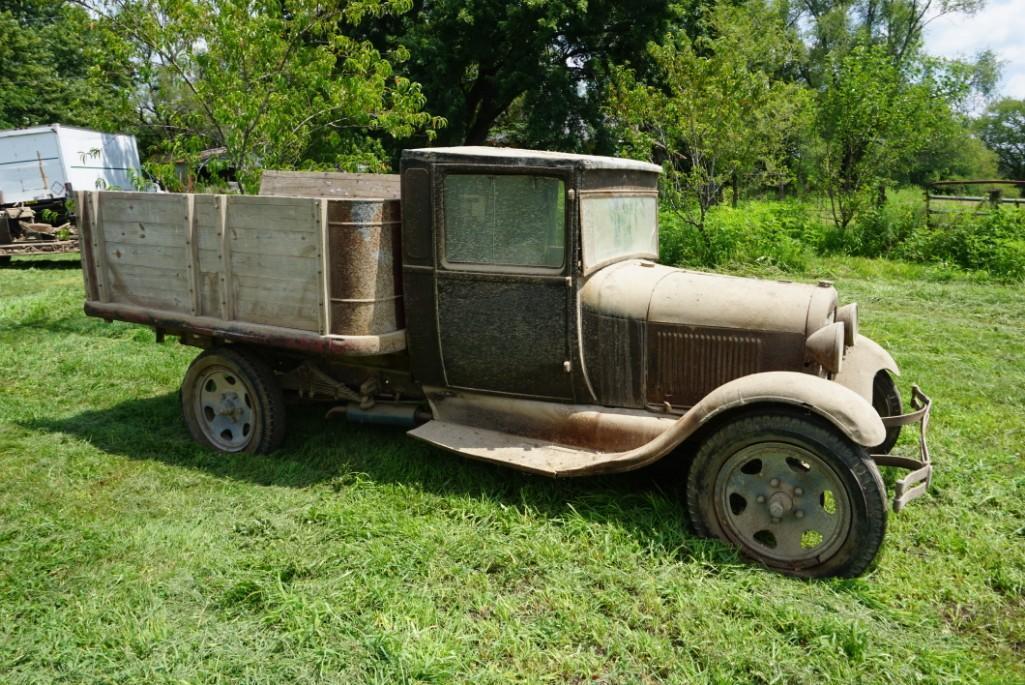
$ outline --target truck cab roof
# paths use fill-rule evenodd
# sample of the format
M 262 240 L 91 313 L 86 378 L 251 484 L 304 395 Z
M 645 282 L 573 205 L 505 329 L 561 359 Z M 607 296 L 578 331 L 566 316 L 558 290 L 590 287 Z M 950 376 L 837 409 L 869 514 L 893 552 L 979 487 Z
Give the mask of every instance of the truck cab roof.
M 411 149 L 403 151 L 403 159 L 427 162 L 478 162 L 484 164 L 555 166 L 560 167 L 570 166 L 590 170 L 617 170 L 654 173 L 658 174 L 662 171 L 660 166 L 642 161 L 611 157 L 511 148 L 479 146 L 460 146 Z

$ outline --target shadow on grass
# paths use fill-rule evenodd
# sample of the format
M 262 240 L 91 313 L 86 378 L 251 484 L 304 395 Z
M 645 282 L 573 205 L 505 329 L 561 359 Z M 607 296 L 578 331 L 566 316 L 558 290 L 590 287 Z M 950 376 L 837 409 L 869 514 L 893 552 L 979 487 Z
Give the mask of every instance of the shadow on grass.
M 488 500 L 549 517 L 579 516 L 589 522 L 614 523 L 630 533 L 642 545 L 684 556 L 698 556 L 717 563 L 736 562 L 736 555 L 726 547 L 694 538 L 685 528 L 682 501 L 683 472 L 679 461 L 666 460 L 644 470 L 613 476 L 555 480 L 496 465 L 469 460 L 407 437 L 401 430 L 324 419 L 323 405 L 296 405 L 288 408 L 288 437 L 283 447 L 271 455 L 232 455 L 213 452 L 194 444 L 181 419 L 177 392 L 130 401 L 64 418 L 37 418 L 19 423 L 28 429 L 76 436 L 105 452 L 139 460 L 157 461 L 171 466 L 202 470 L 218 477 L 264 485 L 302 488 L 325 482 L 340 490 L 356 479 L 415 488 L 426 493 Z
M 81 268 L 81 263 L 80 259 L 62 258 L 64 259 L 54 258 L 22 257 L 14 256 L 7 264 L 0 263 L 0 270 L 77 270 Z

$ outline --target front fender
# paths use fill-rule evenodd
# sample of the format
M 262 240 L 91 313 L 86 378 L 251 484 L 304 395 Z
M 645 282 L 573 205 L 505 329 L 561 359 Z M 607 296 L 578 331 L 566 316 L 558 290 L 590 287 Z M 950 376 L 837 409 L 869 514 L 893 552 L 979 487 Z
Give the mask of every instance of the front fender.
M 832 381 L 802 373 L 781 371 L 757 373 L 735 379 L 715 389 L 658 435 L 641 446 L 622 452 L 601 455 L 600 459 L 587 461 L 578 466 L 563 467 L 556 475 L 569 476 L 628 471 L 646 466 L 664 457 L 716 417 L 734 409 L 751 406 L 785 404 L 799 406 L 823 417 L 854 442 L 867 448 L 881 443 L 885 437 L 885 428 L 881 419 L 869 402 L 852 390 Z
M 701 425 L 727 411 L 759 403 L 770 404 L 786 404 L 800 406 L 828 420 L 855 443 L 867 447 L 880 444 L 885 439 L 885 428 L 878 414 L 865 398 L 842 384 L 807 374 L 783 371 L 751 374 L 731 381 L 712 391 L 686 413 L 695 415 Z
M 894 358 L 884 348 L 874 341 L 862 335 L 858 335 L 854 345 L 847 349 L 840 371 L 835 377 L 835 382 L 852 390 L 871 404 L 873 397 L 873 384 L 876 374 L 881 370 L 886 370 L 896 375 L 901 375 Z
M 816 376 L 794 372 L 766 372 L 740 377 L 715 389 L 677 419 L 647 413 L 470 394 L 439 388 L 426 391 L 436 419 L 410 432 L 416 437 L 475 458 L 496 461 L 556 477 L 589 475 L 635 470 L 665 457 L 714 418 L 731 410 L 748 406 L 785 404 L 802 407 L 823 417 L 854 442 L 867 448 L 882 442 L 886 433 L 881 419 L 869 403 L 851 389 Z M 580 444 L 583 435 L 598 443 L 587 446 Z M 606 451 L 621 446 L 622 451 Z

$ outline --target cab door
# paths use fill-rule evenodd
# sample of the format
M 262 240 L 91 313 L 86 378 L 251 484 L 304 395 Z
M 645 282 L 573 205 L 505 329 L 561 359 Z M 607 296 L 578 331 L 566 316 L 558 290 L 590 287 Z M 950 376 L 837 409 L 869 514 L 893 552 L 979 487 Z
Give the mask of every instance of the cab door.
M 567 205 L 569 175 L 551 171 L 455 169 L 444 169 L 437 190 L 438 260 L 436 274 L 437 319 L 442 365 L 448 386 L 551 399 L 573 399 L 570 342 L 575 319 L 570 266 L 571 213 Z

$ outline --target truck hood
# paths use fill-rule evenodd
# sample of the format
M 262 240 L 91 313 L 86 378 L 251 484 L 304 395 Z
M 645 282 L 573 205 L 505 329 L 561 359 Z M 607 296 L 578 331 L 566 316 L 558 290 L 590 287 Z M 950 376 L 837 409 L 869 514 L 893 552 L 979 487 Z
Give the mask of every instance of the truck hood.
M 812 285 L 737 277 L 674 268 L 643 260 L 629 260 L 608 266 L 589 277 L 579 293 L 582 309 L 603 317 L 664 324 L 753 331 L 780 332 L 808 335 L 832 321 L 838 301 L 837 291 L 829 284 Z

